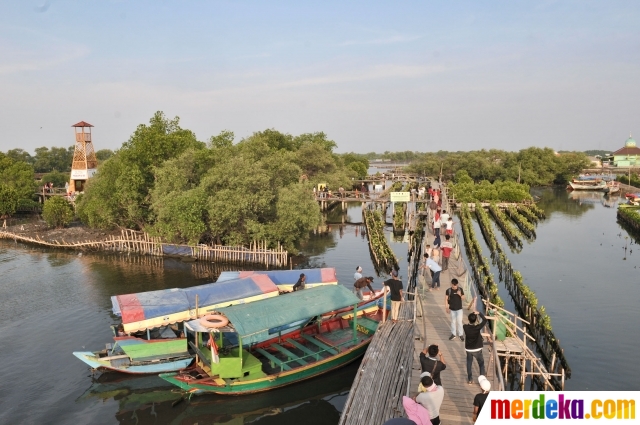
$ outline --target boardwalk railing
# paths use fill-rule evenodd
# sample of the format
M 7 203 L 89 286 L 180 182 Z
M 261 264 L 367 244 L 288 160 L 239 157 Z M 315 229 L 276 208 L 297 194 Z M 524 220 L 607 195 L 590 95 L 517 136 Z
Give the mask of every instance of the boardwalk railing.
M 163 243 L 158 237 L 153 237 L 145 233 L 124 228 L 119 236 L 110 235 L 106 240 L 89 240 L 78 242 L 66 242 L 63 238 L 47 241 L 38 236 L 30 237 L 4 231 L 0 232 L 0 239 L 12 240 L 40 246 L 68 249 L 137 253 L 142 255 L 161 256 L 172 256 L 185 257 L 214 262 L 233 263 L 251 263 L 277 267 L 287 267 L 289 259 L 288 251 L 280 245 L 275 249 L 268 249 L 266 242 L 252 242 L 249 247 L 236 246 L 206 245 L 193 246 Z

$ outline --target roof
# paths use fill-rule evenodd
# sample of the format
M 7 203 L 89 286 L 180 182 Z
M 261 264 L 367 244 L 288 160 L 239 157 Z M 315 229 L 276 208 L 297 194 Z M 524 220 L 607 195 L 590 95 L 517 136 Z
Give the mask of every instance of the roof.
M 305 273 L 307 285 L 318 283 L 337 283 L 337 276 L 335 268 L 315 268 L 313 269 L 279 270 L 263 271 L 228 271 L 222 272 L 218 278 L 217 282 L 227 281 L 228 280 L 248 277 L 254 275 L 266 275 L 277 285 L 291 285 L 296 283 L 299 278 L 301 273 Z
M 73 125 L 71 126 L 73 127 L 94 127 L 94 126 L 84 121 L 81 121 L 77 123 Z
M 303 290 L 267 299 L 249 304 L 242 304 L 218 309 L 219 312 L 227 317 L 238 334 L 242 336 L 247 336 L 302 320 L 309 319 L 327 312 L 358 304 L 359 300 L 352 292 L 342 285 L 322 286 Z
M 624 147 L 612 153 L 611 155 L 640 155 L 640 148 L 636 147 Z
M 278 295 L 278 288 L 267 276 L 257 275 L 246 278 L 217 283 L 211 283 L 183 289 L 176 288 L 122 295 L 112 297 L 113 312 L 121 316 L 125 332 L 134 332 L 192 319 L 195 314 L 196 300 L 198 295 L 198 307 L 202 313 L 230 305 L 235 302 L 250 302 L 265 298 Z

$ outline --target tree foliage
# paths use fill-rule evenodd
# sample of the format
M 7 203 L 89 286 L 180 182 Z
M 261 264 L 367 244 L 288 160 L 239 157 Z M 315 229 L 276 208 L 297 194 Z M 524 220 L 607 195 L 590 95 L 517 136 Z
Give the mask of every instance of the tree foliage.
M 35 149 L 35 155 L 33 158 L 33 165 L 35 172 L 42 173 L 47 173 L 53 171 L 57 171 L 61 172 L 70 171 L 72 165 L 74 150 L 74 145 L 67 148 L 55 147 L 50 148 L 46 147 L 40 147 Z
M 52 182 L 54 185 L 54 187 L 64 187 L 65 183 L 69 182 L 70 176 L 71 174 L 57 171 L 52 171 L 42 176 L 42 180 L 43 184 L 45 183 Z
M 61 228 L 66 226 L 73 220 L 74 214 L 73 209 L 69 202 L 64 197 L 54 196 L 44 202 L 42 213 L 42 217 L 49 226 L 57 228 Z
M 479 182 L 483 180 L 494 182 L 499 180 L 506 181 L 519 181 L 530 186 L 539 186 L 565 183 L 591 163 L 584 153 L 572 152 L 557 154 L 550 148 L 543 148 L 531 147 L 517 152 L 509 152 L 495 149 L 464 152 L 442 152 L 421 154 L 419 158 L 413 161 L 408 168 L 411 172 L 428 175 L 439 175 L 441 170 L 445 180 L 452 179 L 459 170 L 465 170 L 473 181 Z
M 17 161 L 2 153 L 0 153 L 0 182 L 10 188 L 11 188 L 17 192 L 19 200 L 31 200 L 36 190 L 36 185 L 34 181 L 34 172 L 32 166 L 25 162 Z
M 78 203 L 78 213 L 83 221 L 94 227 L 107 227 L 120 226 L 134 228 L 142 228 L 154 219 L 151 210 L 150 192 L 154 183 L 154 168 L 169 159 L 174 158 L 188 149 L 205 149 L 204 143 L 197 141 L 194 133 L 179 126 L 179 118 L 167 119 L 162 112 L 157 112 L 151 119 L 149 125 L 140 124 L 134 133 L 118 152 L 99 166 L 97 174 L 86 183 L 85 194 Z
M 206 145 L 197 141 L 193 133 L 180 127 L 177 118 L 169 120 L 159 111 L 148 124 L 139 126 L 129 140 L 111 157 L 99 165 L 97 175 L 88 181 L 85 193 L 77 202 L 78 216 L 92 227 L 130 227 L 145 230 L 174 243 L 221 243 L 230 245 L 247 244 L 255 240 L 267 241 L 271 248 L 281 244 L 292 251 L 322 221 L 319 207 L 312 195 L 312 187 L 321 181 L 336 191 L 339 186 L 348 188 L 359 174 L 332 151 L 337 145 L 323 133 L 307 133 L 295 136 L 270 129 L 256 133 L 236 143 L 234 134 L 226 130 L 210 138 Z
M 17 191 L 10 187 L 4 184 L 0 183 L 0 218 L 4 218 L 13 215 L 16 211 L 18 206 L 19 198 Z

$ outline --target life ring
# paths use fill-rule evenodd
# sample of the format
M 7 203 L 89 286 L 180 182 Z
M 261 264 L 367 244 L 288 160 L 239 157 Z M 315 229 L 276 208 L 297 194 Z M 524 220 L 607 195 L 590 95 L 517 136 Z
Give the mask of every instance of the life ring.
M 229 321 L 225 316 L 213 314 L 214 315 L 206 315 L 200 318 L 200 324 L 207 328 L 221 328 L 227 325 Z

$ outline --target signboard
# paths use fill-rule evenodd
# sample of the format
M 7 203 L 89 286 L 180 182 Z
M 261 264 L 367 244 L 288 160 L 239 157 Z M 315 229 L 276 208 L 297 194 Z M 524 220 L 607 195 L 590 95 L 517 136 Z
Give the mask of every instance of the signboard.
M 374 185 L 374 191 L 379 192 L 383 191 L 383 185 Z
M 393 202 L 409 202 L 410 200 L 410 192 L 390 192 L 390 201 Z
M 80 170 L 74 169 L 72 170 L 71 171 L 71 180 L 87 180 L 87 179 L 92 177 L 96 173 L 96 169 Z

